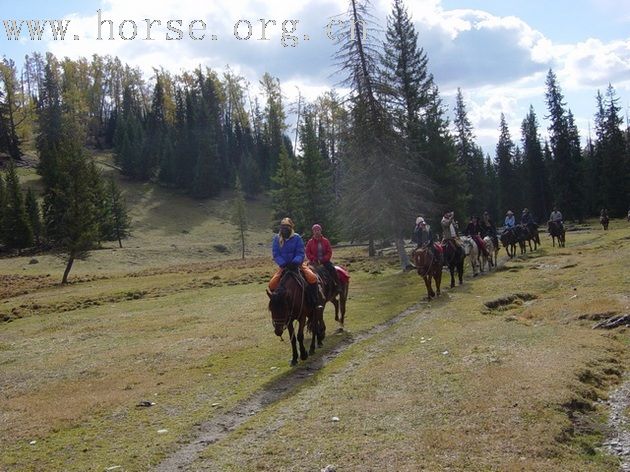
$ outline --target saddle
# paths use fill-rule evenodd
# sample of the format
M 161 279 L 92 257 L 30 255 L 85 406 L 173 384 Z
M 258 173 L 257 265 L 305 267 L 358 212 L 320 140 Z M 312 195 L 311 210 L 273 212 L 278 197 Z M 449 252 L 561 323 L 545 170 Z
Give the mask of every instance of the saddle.
M 463 248 L 459 242 L 452 238 L 451 238 L 444 240 L 440 245 L 442 248 L 443 251 L 449 244 L 453 250 L 456 251 L 459 249 L 463 249 Z
M 303 289 L 307 286 L 307 282 L 303 273 L 301 267 L 297 268 L 288 268 L 288 267 L 283 270 L 282 276 L 278 285 L 278 289 L 279 288 L 284 286 L 284 282 L 287 277 L 293 277 Z

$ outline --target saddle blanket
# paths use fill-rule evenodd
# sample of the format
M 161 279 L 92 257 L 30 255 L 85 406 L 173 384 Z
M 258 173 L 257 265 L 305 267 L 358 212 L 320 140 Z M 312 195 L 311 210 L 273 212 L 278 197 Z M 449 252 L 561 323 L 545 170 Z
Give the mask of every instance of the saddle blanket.
M 349 273 L 347 269 L 341 266 L 336 265 L 335 268 L 337 272 L 338 277 L 341 283 L 346 284 L 349 282 L 350 277 Z

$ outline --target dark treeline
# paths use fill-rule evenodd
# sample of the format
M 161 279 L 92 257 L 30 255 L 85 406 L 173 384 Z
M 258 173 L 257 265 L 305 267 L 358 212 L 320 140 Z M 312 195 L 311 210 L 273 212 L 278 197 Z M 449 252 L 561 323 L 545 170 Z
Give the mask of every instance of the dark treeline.
M 41 174 L 48 189 L 55 186 L 56 157 L 80 152 L 69 144 L 114 149 L 115 163 L 128 179 L 154 182 L 177 189 L 195 198 L 215 197 L 224 189 L 234 189 L 238 177 L 239 187 L 250 198 L 267 191 L 272 196 L 274 225 L 281 216 L 293 216 L 301 233 L 319 221 L 329 236 L 372 241 L 382 239 L 401 241 L 419 213 L 435 221 L 445 210 L 456 210 L 460 220 L 487 210 L 498 221 L 509 208 L 516 212 L 527 206 L 539 222 L 544 222 L 555 204 L 568 219 L 580 220 L 606 207 L 612 216 L 621 217 L 630 205 L 630 132 L 624 126 L 618 97 L 612 85 L 594 97 L 594 134 L 583 149 L 573 115 L 552 69 L 546 81 L 546 110 L 536 112 L 531 106 L 519 130 L 509 130 L 504 115 L 497 116 L 500 135 L 494 155 L 484 155 L 468 117 L 463 91 L 458 88 L 452 122 L 430 70 L 430 62 L 402 0 L 394 0 L 383 38 L 372 21 L 368 2 L 348 0 L 348 15 L 355 19 L 356 32 L 341 31 L 336 63 L 350 91 L 342 100 L 333 90 L 310 103 L 297 102 L 295 136 L 288 126 L 280 80 L 266 73 L 255 87 L 229 69 L 221 74 L 206 67 L 175 74 L 156 68 L 150 78 L 114 57 L 94 55 L 91 59 L 60 60 L 49 54 L 27 56 L 21 72 L 6 58 L 0 70 L 0 151 L 20 160 L 22 141 L 36 135 Z

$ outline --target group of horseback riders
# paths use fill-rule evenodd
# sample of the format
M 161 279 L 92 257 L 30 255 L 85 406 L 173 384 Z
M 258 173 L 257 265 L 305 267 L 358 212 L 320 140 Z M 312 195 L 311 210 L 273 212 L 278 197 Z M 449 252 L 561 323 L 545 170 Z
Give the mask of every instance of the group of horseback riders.
M 453 211 L 447 211 L 443 216 L 440 223 L 442 230 L 442 244 L 437 244 L 433 234 L 423 215 L 417 217 L 411 241 L 416 243 L 418 247 L 427 247 L 432 250 L 440 250 L 445 244 L 459 245 L 458 234 L 458 225 Z M 477 245 L 481 253 L 488 257 L 488 250 L 483 240 L 484 237 L 491 237 L 495 248 L 499 247 L 498 241 L 500 236 L 495 225 L 488 212 L 484 211 L 481 219 L 477 216 L 472 216 L 462 234 L 473 239 Z M 537 229 L 538 225 L 527 208 L 523 208 L 520 220 L 520 226 Z M 513 230 L 517 225 L 517 221 L 513 212 L 509 209 L 505 215 L 503 234 Z M 563 215 L 555 206 L 549 217 L 549 221 L 559 225 L 563 229 Z
M 442 230 L 442 245 L 437 244 L 432 231 L 422 215 L 416 218 L 416 224 L 413 232 L 412 241 L 416 243 L 418 247 L 428 247 L 433 250 L 441 251 L 442 246 L 448 244 L 459 245 L 458 237 L 458 224 L 455 218 L 454 211 L 447 211 L 443 216 L 440 223 Z M 488 213 L 485 211 L 481 220 L 476 216 L 472 216 L 468 224 L 464 230 L 464 234 L 473 238 L 482 252 L 487 255 L 487 249 L 482 238 L 489 235 L 495 241 L 497 237 L 497 230 Z
M 277 288 L 286 269 L 301 272 L 306 282 L 306 303 L 315 308 L 321 308 L 322 301 L 317 284 L 317 275 L 311 266 L 322 266 L 326 268 L 334 285 L 339 286 L 338 274 L 332 262 L 332 248 L 328 239 L 323 236 L 321 224 L 312 225 L 312 236 L 305 246 L 301 236 L 294 231 L 295 224 L 290 217 L 281 219 L 279 232 L 273 237 L 272 250 L 273 258 L 278 268 L 269 283 L 269 288 L 272 292 Z M 432 252 L 437 251 L 441 253 L 446 245 L 461 246 L 458 236 L 458 223 L 455 219 L 455 211 L 446 211 L 441 220 L 442 237 L 441 245 L 422 214 L 416 218 L 412 239 L 419 247 L 426 247 Z M 499 247 L 499 235 L 495 224 L 486 210 L 481 219 L 477 216 L 472 216 L 462 234 L 473 239 L 483 255 L 489 256 L 488 249 L 483 240 L 484 236 L 491 238 L 495 248 Z M 521 214 L 520 225 L 524 227 L 539 227 L 526 207 Z M 505 217 L 503 234 L 516 228 L 516 219 L 512 211 L 508 210 Z M 548 220 L 563 227 L 562 213 L 555 206 Z
M 295 225 L 291 218 L 286 217 L 281 220 L 279 233 L 273 236 L 272 251 L 273 258 L 278 268 L 269 283 L 269 290 L 273 292 L 279 285 L 285 269 L 302 273 L 307 283 L 305 292 L 306 304 L 315 309 L 321 309 L 323 301 L 318 289 L 318 278 L 311 266 L 323 266 L 327 271 L 335 287 L 339 287 L 339 280 L 337 272 L 331 261 L 332 255 L 332 248 L 328 239 L 322 235 L 322 226 L 318 224 L 312 225 L 312 236 L 305 246 L 302 237 L 294 231 Z

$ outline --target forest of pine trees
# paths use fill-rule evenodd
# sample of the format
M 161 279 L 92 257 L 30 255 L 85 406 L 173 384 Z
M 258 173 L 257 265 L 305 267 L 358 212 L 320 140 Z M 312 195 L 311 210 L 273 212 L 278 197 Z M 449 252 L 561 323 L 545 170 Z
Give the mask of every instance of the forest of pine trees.
M 487 210 L 499 222 L 507 209 L 517 211 L 527 206 L 541 223 L 556 204 L 567 219 L 579 220 L 607 207 L 612 217 L 624 216 L 630 202 L 630 133 L 612 84 L 594 96 L 594 134 L 584 146 L 555 73 L 550 69 L 545 82 L 547 110 L 529 109 L 519 130 L 509 130 L 504 114 L 497 115 L 499 136 L 494 155 L 484 155 L 468 116 L 464 90 L 458 88 L 453 109 L 447 108 L 430 69 L 431 65 L 403 1 L 394 0 L 383 35 L 376 34 L 381 26 L 372 24 L 369 2 L 348 0 L 348 11 L 358 31 L 341 31 L 336 62 L 350 92 L 342 98 L 334 89 L 309 103 L 299 102 L 296 129 L 289 129 L 285 100 L 279 79 L 267 73 L 254 85 L 228 68 L 222 73 L 203 67 L 175 74 L 157 67 L 150 77 L 110 56 L 60 60 L 49 53 L 27 55 L 21 69 L 5 58 L 0 65 L 0 153 L 17 162 L 24 157 L 24 142 L 35 142 L 44 189 L 44 195 L 22 194 L 13 166 L 8 167 L 0 185 L 0 243 L 7 248 L 20 249 L 42 243 L 67 250 L 70 262 L 99 241 L 124 239 L 129 227 L 119 189 L 104 181 L 84 149 L 113 149 L 115 164 L 125 179 L 154 182 L 199 199 L 218 197 L 222 191 L 238 188 L 247 199 L 269 193 L 273 206 L 269 224 L 274 228 L 281 217 L 292 216 L 299 232 L 308 232 L 313 222 L 323 223 L 327 236 L 368 241 L 388 240 L 400 243 L 408 234 L 418 213 L 435 222 L 444 211 L 454 209 L 461 220 Z

